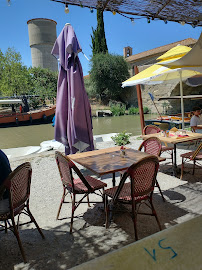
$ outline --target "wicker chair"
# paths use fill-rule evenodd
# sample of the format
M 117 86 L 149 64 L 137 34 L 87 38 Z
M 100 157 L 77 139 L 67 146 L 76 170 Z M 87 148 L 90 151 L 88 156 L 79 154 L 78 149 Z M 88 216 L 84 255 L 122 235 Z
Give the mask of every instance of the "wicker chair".
M 162 147 L 161 146 L 161 142 L 158 138 L 154 137 L 151 137 L 143 141 L 141 145 L 140 145 L 138 150 L 141 151 L 143 151 L 147 153 L 152 155 L 159 156 L 161 155 L 161 151 Z M 162 192 L 158 182 L 156 178 L 156 185 L 158 188 L 162 197 L 163 201 L 165 201 L 165 199 Z
M 31 223 L 33 222 L 37 228 L 43 239 L 45 238 L 42 232 L 33 216 L 30 211 L 29 206 L 30 189 L 31 181 L 31 176 L 32 172 L 31 165 L 28 161 L 19 166 L 12 172 L 10 174 L 6 180 L 4 184 L 5 188 L 9 191 L 9 206 L 10 210 L 0 215 L 0 221 L 4 221 L 4 225 L 0 225 L 4 229 L 6 233 L 8 228 L 13 232 L 17 239 L 18 243 L 24 262 L 27 262 L 26 258 L 22 244 L 20 239 L 18 230 L 19 226 Z M 30 221 L 22 224 L 19 223 L 19 218 L 21 214 L 29 215 Z M 17 223 L 16 225 L 15 221 L 15 216 L 18 216 Z M 11 224 L 9 223 L 9 219 L 11 220 Z
M 144 127 L 143 134 L 145 135 L 157 133 L 161 132 L 161 129 L 158 127 L 154 125 L 148 125 Z M 173 152 L 174 148 L 172 147 L 168 147 L 166 143 L 165 145 L 162 145 L 161 152 L 161 153 L 165 152 L 169 154 L 172 161 L 172 165 L 173 163 Z
M 184 168 L 184 164 L 189 161 L 193 161 L 193 174 L 194 176 L 195 169 L 195 165 L 198 164 L 201 168 L 201 164 L 197 161 L 202 160 L 202 152 L 200 152 L 202 149 L 202 142 L 195 151 L 192 151 L 181 155 L 182 159 L 181 170 L 181 177 L 180 177 L 182 180 Z
M 73 233 L 72 232 L 74 213 L 76 209 L 80 204 L 81 203 L 86 203 L 86 202 L 82 200 L 87 197 L 87 202 L 90 207 L 89 196 L 90 193 L 94 193 L 103 197 L 103 193 L 100 191 L 102 188 L 104 193 L 104 187 L 108 186 L 107 185 L 107 184 L 90 176 L 86 176 L 84 177 L 83 175 L 77 167 L 68 157 L 57 151 L 56 150 L 55 155 L 56 161 L 57 163 L 61 178 L 63 187 L 63 193 L 56 219 L 58 220 L 61 209 L 63 203 L 67 203 L 65 201 L 65 197 L 69 194 L 71 195 L 72 203 L 72 212 L 70 229 L 70 233 Z M 81 194 L 84 196 L 76 202 L 76 195 Z M 75 179 L 73 176 L 73 171 L 76 173 L 79 178 Z M 98 191 L 99 189 L 100 193 L 101 194 L 99 194 L 94 191 Z
M 153 156 L 144 158 L 138 162 L 129 167 L 122 177 L 122 178 L 118 186 L 105 190 L 104 194 L 105 196 L 106 225 L 107 229 L 111 220 L 112 212 L 114 206 L 118 203 L 128 204 L 132 205 L 132 218 L 134 225 L 135 239 L 138 240 L 137 229 L 136 222 L 137 224 L 137 215 L 139 214 L 150 215 L 155 216 L 157 222 L 160 230 L 162 229 L 152 202 L 152 197 L 159 165 L 158 158 Z M 147 212 L 140 213 L 139 211 L 141 203 L 145 203 L 151 210 L 151 214 Z M 130 182 L 126 183 L 125 182 L 128 177 L 130 178 Z M 108 203 L 108 197 L 113 199 Z

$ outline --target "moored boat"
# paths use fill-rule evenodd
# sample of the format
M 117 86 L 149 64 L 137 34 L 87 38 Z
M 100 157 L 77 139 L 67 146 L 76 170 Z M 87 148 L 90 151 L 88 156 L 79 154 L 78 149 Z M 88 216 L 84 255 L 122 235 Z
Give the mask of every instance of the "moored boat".
M 148 125 L 153 125 L 162 126 L 162 129 L 168 130 L 174 127 L 181 129 L 182 127 L 182 117 L 179 115 L 173 115 L 169 116 L 166 116 L 158 117 L 154 119 L 145 120 L 145 124 Z M 185 127 L 189 127 L 190 125 L 190 117 L 184 117 L 184 123 Z
M 44 107 L 43 108 L 29 111 L 30 112 L 25 112 L 19 113 L 21 112 L 4 113 L 0 114 L 0 126 L 10 126 L 27 125 L 35 123 L 50 123 L 52 120 L 55 113 L 55 110 L 56 106 L 54 105 L 50 106 Z

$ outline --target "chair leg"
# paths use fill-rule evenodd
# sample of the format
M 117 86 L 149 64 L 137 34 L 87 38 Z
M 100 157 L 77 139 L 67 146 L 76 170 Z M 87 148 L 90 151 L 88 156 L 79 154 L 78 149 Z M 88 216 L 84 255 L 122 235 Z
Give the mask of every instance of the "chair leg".
M 87 197 L 88 207 L 90 207 L 89 196 L 88 194 Z
M 23 258 L 24 263 L 25 263 L 27 262 L 23 247 L 19 236 L 19 233 L 16 226 L 14 219 L 14 217 L 11 217 L 13 229 L 15 231 L 13 231 L 15 236 L 16 236 L 18 243 L 21 253 L 21 254 Z
M 181 174 L 180 178 L 182 181 L 183 176 L 184 166 L 184 159 L 182 158 L 181 170 Z
M 162 192 L 157 180 L 156 178 L 156 185 L 158 188 L 162 197 L 162 198 L 165 203 L 165 199 Z
M 136 209 L 136 205 L 133 199 L 132 204 L 132 217 L 134 228 L 135 240 L 137 241 L 138 240 L 137 229 L 137 216 Z
M 7 233 L 7 221 L 4 221 L 5 227 L 5 233 Z
M 172 166 L 173 164 L 173 149 L 171 152 L 171 156 Z
M 71 220 L 70 229 L 70 233 L 72 233 L 73 223 L 74 216 L 75 206 L 75 202 L 76 196 L 77 195 L 73 194 L 72 205 L 72 213 Z
M 43 233 L 35 219 L 32 214 L 29 208 L 29 203 L 27 206 L 27 211 L 31 220 L 35 225 L 43 240 L 44 238 L 45 240 L 45 237 Z
M 108 199 L 107 195 L 104 195 L 104 199 L 105 203 L 104 202 L 105 208 L 105 210 L 106 218 L 105 224 L 106 230 L 109 226 L 109 210 Z
M 62 206 L 63 202 L 64 204 L 65 194 L 65 188 L 63 188 L 63 194 L 60 205 L 58 211 L 56 218 L 57 221 L 59 217 L 59 216 Z
M 192 172 L 193 176 L 195 172 L 195 164 L 196 162 L 194 158 L 193 164 L 194 162 L 193 167 L 193 174 Z
M 159 220 L 155 209 L 153 205 L 152 198 L 150 198 L 150 200 L 149 200 L 151 205 L 152 211 L 152 213 L 155 217 L 160 230 L 162 230 L 162 228 Z
M 104 188 L 102 190 L 102 196 L 104 207 L 104 211 L 105 209 L 105 201 Z

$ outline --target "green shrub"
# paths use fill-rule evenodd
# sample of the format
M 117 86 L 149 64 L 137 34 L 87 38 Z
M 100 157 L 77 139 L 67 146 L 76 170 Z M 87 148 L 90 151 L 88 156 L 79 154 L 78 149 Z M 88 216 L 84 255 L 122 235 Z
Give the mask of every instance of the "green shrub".
M 111 99 L 112 100 L 120 100 L 120 95 L 123 91 L 122 84 L 122 82 L 129 78 L 129 65 L 123 57 L 119 55 L 105 54 L 100 53 L 93 56 L 90 63 L 91 63 L 90 78 L 92 80 L 95 92 L 100 97 L 101 101 L 107 102 Z
M 84 81 L 85 88 L 89 98 L 94 98 L 96 97 L 96 93 L 94 89 L 93 83 L 90 79 L 90 77 L 86 77 L 85 76 Z
M 128 109 L 128 114 L 131 115 L 138 114 L 139 112 L 139 108 L 131 107 Z
M 110 105 L 110 109 L 111 111 L 113 116 L 117 116 L 124 115 L 126 110 L 126 106 L 123 104 L 112 104 Z
M 29 103 L 30 107 L 34 108 L 32 109 L 37 109 L 40 103 L 40 100 L 34 97 L 32 97 L 29 99 Z
M 146 114 L 150 112 L 149 108 L 147 107 L 143 107 L 143 111 L 145 115 Z
M 134 107 L 130 107 L 128 110 L 128 114 L 130 115 L 139 114 L 139 108 Z M 145 115 L 146 114 L 150 112 L 151 111 L 147 108 L 149 107 L 143 107 L 143 111 Z
M 111 137 L 115 144 L 116 145 L 120 146 L 125 145 L 130 143 L 129 139 L 132 134 L 126 133 L 126 131 L 119 133 L 116 135 Z

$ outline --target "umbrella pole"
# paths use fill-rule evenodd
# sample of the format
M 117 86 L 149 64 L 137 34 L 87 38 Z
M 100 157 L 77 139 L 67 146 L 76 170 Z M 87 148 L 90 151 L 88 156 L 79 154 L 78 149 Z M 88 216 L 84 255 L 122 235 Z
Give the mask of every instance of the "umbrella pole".
M 180 77 L 180 88 L 181 102 L 181 106 L 182 120 L 182 129 L 184 129 L 184 109 L 183 94 L 182 79 L 182 72 L 180 69 L 179 73 Z
M 144 114 L 142 101 L 141 90 L 139 83 L 137 86 L 136 84 L 137 94 L 138 104 L 139 110 L 140 120 L 142 133 L 143 135 L 143 130 L 145 126 L 144 118 Z M 135 74 L 138 74 L 139 72 L 138 68 L 136 65 L 134 68 Z

